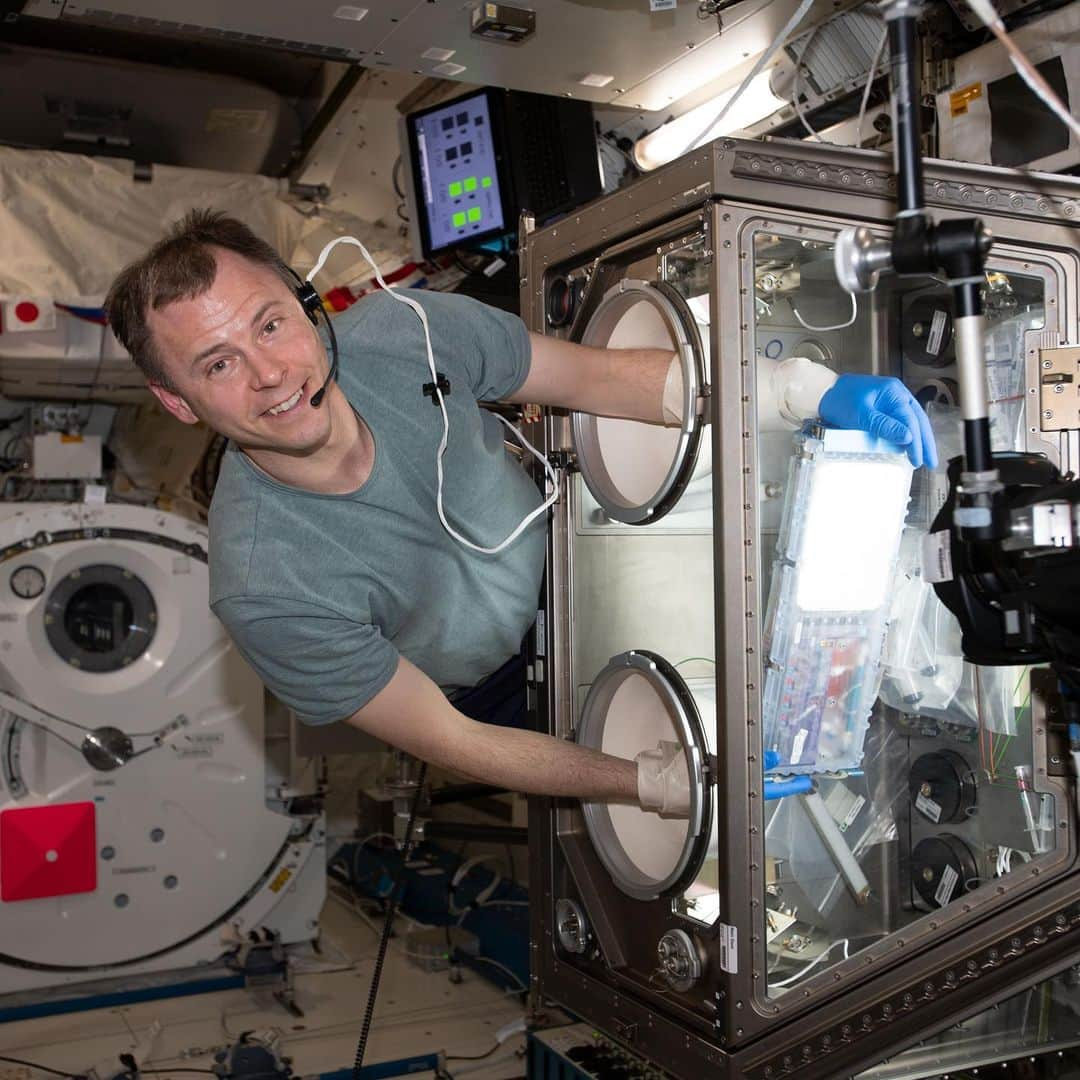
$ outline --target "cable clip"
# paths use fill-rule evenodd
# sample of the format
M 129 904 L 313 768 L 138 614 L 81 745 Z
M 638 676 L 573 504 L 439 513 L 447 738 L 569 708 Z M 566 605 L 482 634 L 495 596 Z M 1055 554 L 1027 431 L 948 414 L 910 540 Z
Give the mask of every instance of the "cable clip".
M 437 407 L 440 405 L 439 398 L 436 394 L 437 389 L 442 396 L 448 395 L 452 389 L 449 381 L 443 373 L 436 372 L 436 382 L 427 383 L 423 385 L 423 395 L 431 397 L 433 405 Z

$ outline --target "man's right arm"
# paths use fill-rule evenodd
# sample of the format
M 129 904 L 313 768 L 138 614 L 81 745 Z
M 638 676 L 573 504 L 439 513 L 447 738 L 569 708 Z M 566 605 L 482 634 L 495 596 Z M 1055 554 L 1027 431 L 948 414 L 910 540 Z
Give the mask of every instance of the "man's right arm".
M 344 721 L 418 757 L 466 777 L 526 793 L 637 803 L 644 809 L 686 815 L 688 803 L 688 779 L 685 753 L 670 760 L 654 746 L 641 746 L 640 764 L 538 733 L 476 722 L 457 711 L 429 677 L 403 657 L 369 624 L 358 624 L 318 605 L 263 596 L 253 598 L 231 597 L 214 606 L 244 656 L 274 693 L 301 716 L 322 724 L 344 715 L 358 688 L 366 684 L 383 687 Z
M 370 702 L 347 718 L 346 722 L 421 759 L 465 777 L 525 793 L 633 803 L 638 802 L 638 771 L 636 763 L 535 732 L 479 723 L 458 712 L 428 676 L 402 657 L 393 678 Z

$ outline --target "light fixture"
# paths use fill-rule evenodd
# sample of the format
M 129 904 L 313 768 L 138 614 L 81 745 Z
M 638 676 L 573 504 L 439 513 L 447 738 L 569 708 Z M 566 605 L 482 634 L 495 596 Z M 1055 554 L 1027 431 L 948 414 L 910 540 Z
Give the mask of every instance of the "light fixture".
M 637 141 L 633 150 L 633 157 L 639 168 L 647 171 L 659 167 L 708 141 L 742 129 L 769 115 L 786 103 L 770 89 L 771 68 L 761 72 L 748 83 L 744 91 L 725 113 L 719 123 L 713 123 L 735 95 L 737 87 L 732 87 L 714 98 L 673 119 Z
M 361 21 L 368 13 L 368 8 L 346 5 L 338 7 L 333 13 L 333 17 L 344 20 L 353 21 Z

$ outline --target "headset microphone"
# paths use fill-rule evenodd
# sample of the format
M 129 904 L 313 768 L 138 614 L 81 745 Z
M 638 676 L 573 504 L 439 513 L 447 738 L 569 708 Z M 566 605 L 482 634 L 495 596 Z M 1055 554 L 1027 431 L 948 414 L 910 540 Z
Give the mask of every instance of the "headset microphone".
M 327 315 L 318 293 L 308 280 L 303 279 L 291 268 L 285 267 L 296 280 L 295 294 L 305 314 L 314 326 L 318 327 L 318 314 L 322 314 L 330 340 L 332 360 L 327 378 L 320 388 L 311 397 L 311 407 L 318 408 L 321 404 L 326 392 L 331 384 L 337 377 L 339 366 L 338 344 L 332 322 Z
M 337 377 L 339 365 L 338 348 L 336 337 L 332 322 L 328 317 L 323 317 L 329 335 L 332 355 L 332 361 L 327 378 L 320 388 L 311 398 L 311 407 L 318 408 L 321 404 L 325 394 L 330 385 Z

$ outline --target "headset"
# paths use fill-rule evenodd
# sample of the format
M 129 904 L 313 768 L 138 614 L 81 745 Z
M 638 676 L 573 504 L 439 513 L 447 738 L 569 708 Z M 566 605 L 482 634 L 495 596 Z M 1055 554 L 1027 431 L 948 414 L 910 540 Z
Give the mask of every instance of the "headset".
M 321 314 L 328 333 L 331 348 L 332 360 L 328 376 L 320 388 L 311 398 L 312 407 L 319 408 L 330 385 L 337 377 L 339 366 L 339 355 L 337 339 L 332 323 L 324 307 L 320 296 L 309 280 L 314 274 L 314 270 L 307 280 L 303 278 L 293 269 L 283 262 L 284 269 L 297 281 L 293 290 L 307 318 L 317 329 L 319 322 L 318 316 Z
M 326 381 L 311 399 L 312 407 L 318 407 L 331 382 L 338 376 L 338 347 L 332 324 L 311 281 L 322 269 L 333 248 L 342 242 L 356 246 L 374 271 L 375 277 L 382 289 L 395 300 L 410 307 L 420 320 L 424 333 L 428 366 L 433 381 L 422 386 L 422 391 L 442 412 L 443 432 L 435 457 L 437 483 L 436 506 L 440 522 L 447 533 L 461 545 L 481 554 L 497 554 L 513 542 L 532 522 L 545 513 L 559 498 L 558 478 L 548 459 L 530 443 L 521 432 L 500 415 L 494 414 L 507 428 L 516 441 L 543 466 L 552 490 L 539 506 L 529 513 L 500 544 L 489 547 L 479 545 L 458 533 L 450 524 L 445 514 L 443 503 L 443 457 L 449 440 L 449 420 L 444 398 L 450 391 L 450 382 L 436 368 L 427 317 L 420 303 L 410 297 L 403 296 L 385 282 L 377 265 L 362 243 L 352 236 L 340 236 L 329 242 L 322 250 L 314 266 L 305 278 L 288 268 L 297 281 L 296 296 L 309 320 L 317 326 L 317 316 L 320 311 L 329 333 L 332 352 L 332 364 Z

